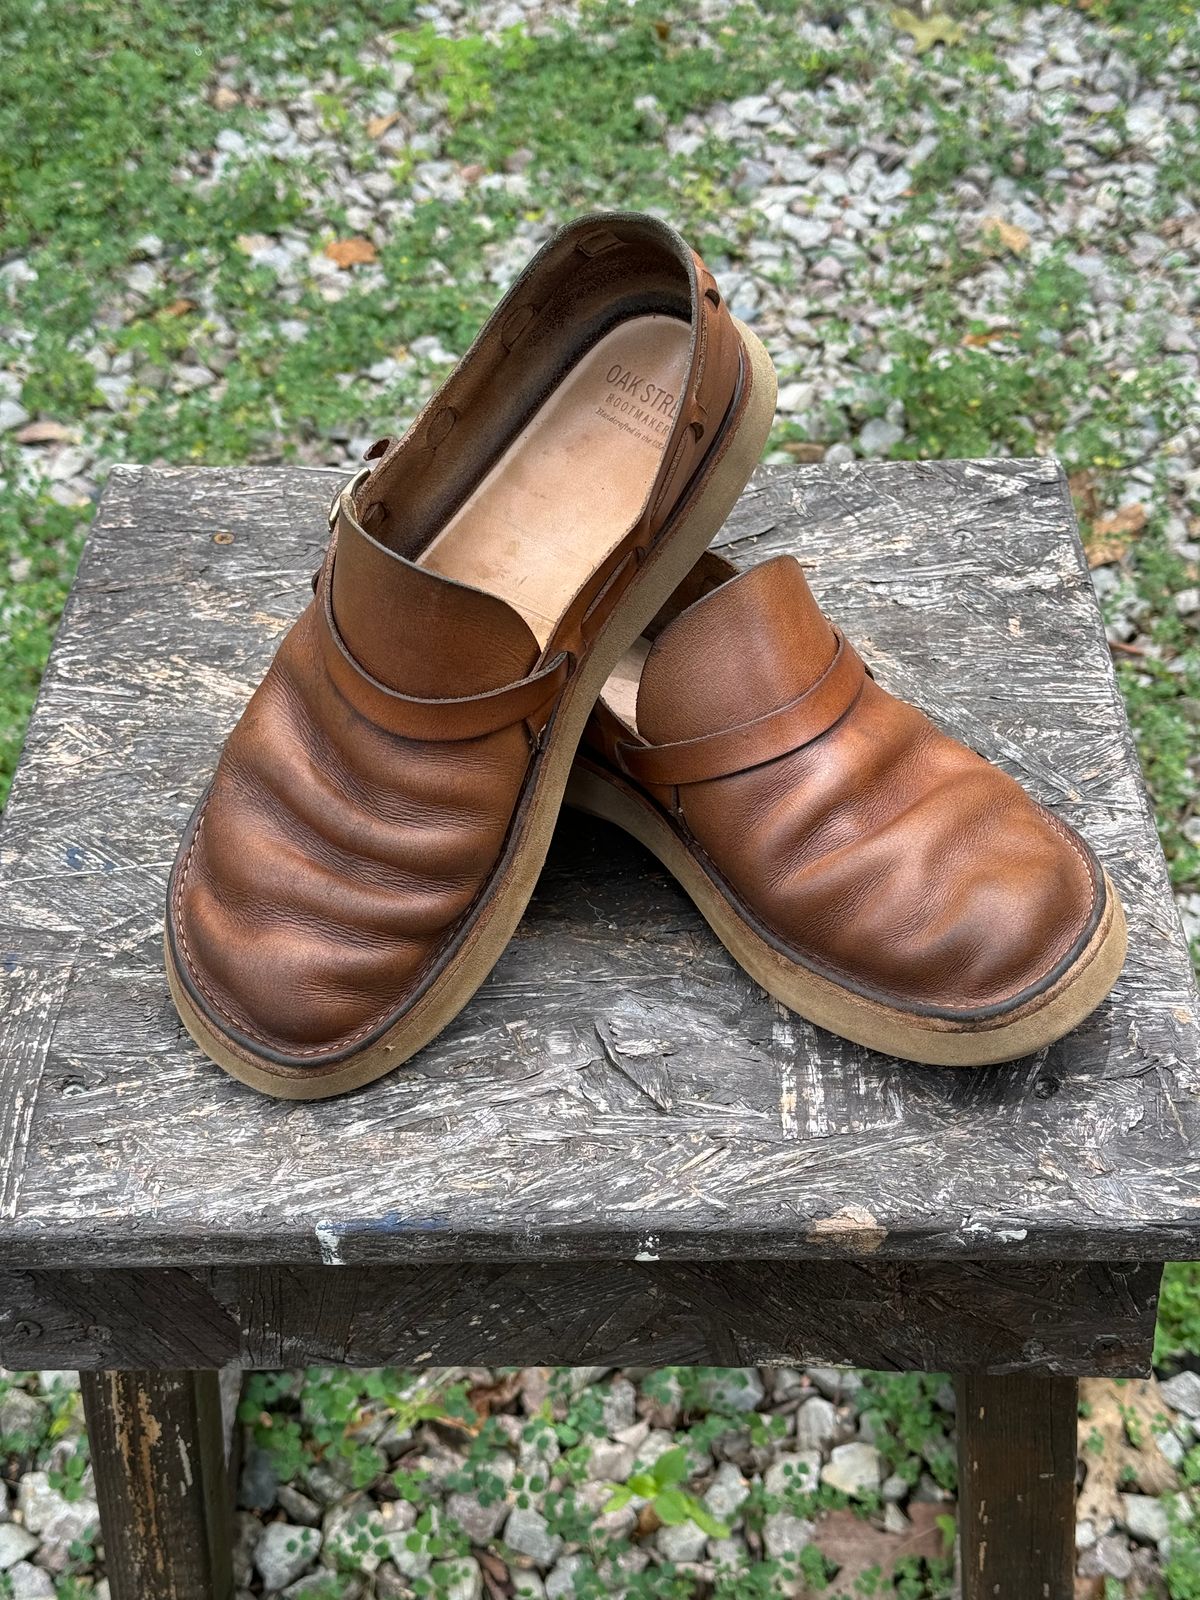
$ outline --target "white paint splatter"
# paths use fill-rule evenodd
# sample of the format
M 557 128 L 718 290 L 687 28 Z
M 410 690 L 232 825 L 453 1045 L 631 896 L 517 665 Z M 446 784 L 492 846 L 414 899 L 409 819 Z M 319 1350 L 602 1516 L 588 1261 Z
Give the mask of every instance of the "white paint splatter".
M 316 1223 L 314 1231 L 320 1250 L 323 1263 L 327 1265 L 345 1265 L 341 1253 L 341 1240 L 335 1224 L 326 1222 Z
M 780 1076 L 780 1118 L 782 1130 L 787 1139 L 797 1138 L 798 1129 L 797 1116 L 797 1088 L 793 1054 L 794 1046 L 794 1032 L 789 1016 L 778 1003 L 773 1002 L 772 1039 L 774 1044 L 781 1048 L 777 1058 Z
M 972 1235 L 983 1235 L 1002 1243 L 1018 1243 L 1025 1240 L 1028 1232 L 1027 1228 L 993 1223 L 969 1217 L 965 1220 L 964 1231 Z

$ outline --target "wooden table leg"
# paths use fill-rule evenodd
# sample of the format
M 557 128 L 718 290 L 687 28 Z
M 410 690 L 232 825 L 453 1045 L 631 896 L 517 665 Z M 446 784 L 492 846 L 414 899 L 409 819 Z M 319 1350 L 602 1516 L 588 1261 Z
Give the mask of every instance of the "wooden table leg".
M 105 1371 L 80 1374 L 100 1512 L 106 1564 L 113 1600 L 230 1600 L 233 1590 L 231 1558 L 231 1503 L 227 1482 L 218 1375 L 216 1371 Z
M 1078 1385 L 1074 1378 L 1015 1375 L 998 1377 L 970 1375 L 956 1379 L 959 1475 L 958 1510 L 964 1600 L 1072 1600 L 1074 1592 L 1074 1546 Z

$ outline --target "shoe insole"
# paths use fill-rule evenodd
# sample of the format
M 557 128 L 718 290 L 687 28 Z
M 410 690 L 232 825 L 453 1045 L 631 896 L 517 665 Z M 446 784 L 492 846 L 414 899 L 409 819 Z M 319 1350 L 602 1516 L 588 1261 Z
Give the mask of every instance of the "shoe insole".
M 646 315 L 622 323 L 600 340 L 568 373 L 466 501 L 420 556 L 419 565 L 499 596 L 519 611 L 543 646 L 585 580 L 625 537 L 644 505 L 660 465 L 686 369 L 690 331 L 687 323 L 664 315 Z

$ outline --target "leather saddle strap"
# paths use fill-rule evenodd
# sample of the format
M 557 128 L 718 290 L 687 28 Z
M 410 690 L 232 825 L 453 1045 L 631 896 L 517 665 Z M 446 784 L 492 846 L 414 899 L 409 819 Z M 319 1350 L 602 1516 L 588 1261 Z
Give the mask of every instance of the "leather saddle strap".
M 477 695 L 452 698 L 423 698 L 406 695 L 387 687 L 365 671 L 352 656 L 338 631 L 332 610 L 328 565 L 322 572 L 316 603 L 324 662 L 336 687 L 352 707 L 376 726 L 401 737 L 437 742 L 448 742 L 483 737 L 524 721 L 537 733 L 545 726 L 569 677 L 572 663 L 569 653 L 562 650 L 538 670 L 515 682 Z
M 838 642 L 833 659 L 820 678 L 799 698 L 761 717 L 718 732 L 683 741 L 656 746 L 619 743 L 615 754 L 621 767 L 634 781 L 649 787 L 680 787 L 741 772 L 792 752 L 822 736 L 851 708 L 860 693 L 867 670 L 854 648 L 835 630 Z

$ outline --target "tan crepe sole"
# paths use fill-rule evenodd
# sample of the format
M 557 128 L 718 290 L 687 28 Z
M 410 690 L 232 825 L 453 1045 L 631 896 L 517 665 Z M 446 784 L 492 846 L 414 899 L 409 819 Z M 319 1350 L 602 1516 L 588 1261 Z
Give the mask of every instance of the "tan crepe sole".
M 621 780 L 580 759 L 573 770 L 565 798 L 567 804 L 619 826 L 639 840 L 675 876 L 732 956 L 766 992 L 806 1019 L 838 1035 L 883 1054 L 931 1065 L 976 1066 L 1012 1060 L 1046 1047 L 1073 1029 L 1099 1005 L 1115 983 L 1125 960 L 1127 937 L 1123 908 L 1106 873 L 1106 910 L 1099 926 L 1073 965 L 1052 987 L 1009 1014 L 977 1022 L 920 1017 L 857 994 L 791 960 L 767 943 L 744 919 L 654 807 Z
M 526 806 L 520 839 L 465 939 L 431 985 L 390 1030 L 346 1060 L 326 1066 L 297 1067 L 281 1065 L 239 1046 L 215 1029 L 193 1003 L 176 970 L 168 941 L 165 962 L 171 994 L 184 1025 L 202 1052 L 236 1078 L 261 1092 L 288 1099 L 322 1099 L 360 1087 L 402 1064 L 444 1029 L 465 1005 L 495 965 L 525 909 L 546 856 L 576 749 L 593 705 L 615 666 L 703 553 L 728 516 L 758 462 L 774 419 L 776 376 L 767 352 L 750 330 L 734 320 L 747 355 L 749 392 L 719 455 L 668 534 L 649 557 L 608 620 L 560 704 L 536 785 Z

